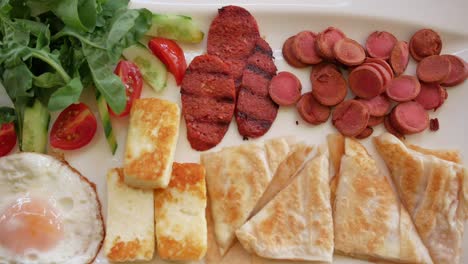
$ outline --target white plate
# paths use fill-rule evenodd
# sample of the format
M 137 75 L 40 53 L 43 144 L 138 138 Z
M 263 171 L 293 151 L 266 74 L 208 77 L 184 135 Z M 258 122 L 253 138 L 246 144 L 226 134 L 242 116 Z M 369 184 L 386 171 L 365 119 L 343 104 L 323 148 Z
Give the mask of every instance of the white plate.
M 304 93 L 311 90 L 309 78 L 310 68 L 298 70 L 287 65 L 282 57 L 281 46 L 286 38 L 302 30 L 306 29 L 318 32 L 330 25 L 338 27 L 350 37 L 362 43 L 371 32 L 377 30 L 385 30 L 393 33 L 398 39 L 407 41 L 416 30 L 425 27 L 433 28 L 441 34 L 443 42 L 443 53 L 456 54 L 468 61 L 468 20 L 466 14 L 468 7 L 468 0 L 443 1 L 435 0 L 427 1 L 421 0 L 413 1 L 395 0 L 389 1 L 315 0 L 309 1 L 291 0 L 283 1 L 263 0 L 254 2 L 243 0 L 231 3 L 245 7 L 254 15 L 258 22 L 261 34 L 270 44 L 274 51 L 275 61 L 279 71 L 291 71 L 301 78 Z M 468 81 L 461 85 L 448 91 L 449 97 L 445 104 L 436 113 L 430 112 L 431 117 L 439 117 L 440 130 L 436 132 L 429 132 L 407 137 L 410 142 L 431 148 L 459 148 L 464 156 L 464 163 L 468 163 L 468 142 L 466 138 L 468 125 L 465 121 L 468 110 Z M 122 160 L 126 137 L 128 118 L 112 120 L 119 145 L 116 156 L 111 156 L 100 123 L 95 137 L 89 145 L 78 151 L 65 152 L 65 157 L 69 162 L 97 185 L 105 215 L 107 210 L 105 175 L 109 168 L 122 166 Z M 163 1 L 135 0 L 131 6 L 136 8 L 145 7 L 155 12 L 180 14 L 192 16 L 206 34 L 211 20 L 216 16 L 218 8 L 230 3 L 226 1 Z M 282 107 L 271 129 L 261 140 L 286 135 L 295 135 L 299 138 L 315 144 L 323 143 L 327 134 L 335 131 L 330 122 L 316 127 L 304 123 L 295 109 Z M 179 162 L 199 162 L 199 152 L 193 151 L 187 141 L 185 124 L 182 120 L 175 160 Z M 167 89 L 161 94 L 156 94 L 148 86 L 143 89 L 143 97 L 159 97 L 180 103 L 179 89 L 175 84 L 174 79 L 170 75 Z M 229 130 L 221 143 L 212 152 L 225 146 L 245 143 L 237 131 L 236 123 L 232 122 Z M 183 46 L 188 62 L 195 56 L 204 53 L 206 49 L 206 37 L 202 44 Z M 468 263 L 468 234 L 464 238 L 462 263 Z M 338 256 L 333 263 L 368 263 Z M 92 95 L 84 95 L 83 100 L 89 103 L 97 116 L 98 114 Z M 369 140 L 363 141 L 373 155 L 382 164 Z M 415 74 L 415 65 L 412 60 L 406 73 Z M 95 263 L 108 263 L 101 252 Z M 384 131 L 382 125 L 373 132 L 377 135 Z M 3 105 L 6 96 L 0 93 L 0 101 Z

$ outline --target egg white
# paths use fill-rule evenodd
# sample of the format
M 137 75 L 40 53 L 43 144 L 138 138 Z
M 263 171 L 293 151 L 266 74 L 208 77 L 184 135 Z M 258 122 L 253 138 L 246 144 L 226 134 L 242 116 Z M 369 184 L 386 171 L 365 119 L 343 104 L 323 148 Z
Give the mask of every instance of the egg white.
M 0 215 L 8 207 L 20 198 L 29 197 L 36 197 L 49 202 L 56 210 L 62 223 L 63 237 L 56 246 L 46 251 L 37 251 L 31 250 L 24 254 L 17 255 L 0 245 L 0 263 L 60 263 L 79 264 L 90 263 L 95 257 L 101 246 L 104 236 L 104 228 L 101 211 L 101 207 L 93 184 L 64 162 L 51 156 L 34 153 L 19 153 L 0 158 Z

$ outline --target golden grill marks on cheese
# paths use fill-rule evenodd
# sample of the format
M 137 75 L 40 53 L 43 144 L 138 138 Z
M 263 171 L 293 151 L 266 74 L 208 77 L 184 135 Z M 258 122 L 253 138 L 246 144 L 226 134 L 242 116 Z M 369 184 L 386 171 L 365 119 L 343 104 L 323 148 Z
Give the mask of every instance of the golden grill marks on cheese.
M 145 190 L 133 188 L 126 185 L 123 181 L 123 173 L 122 169 L 111 169 L 107 175 L 108 208 L 107 213 L 106 237 L 104 244 L 104 250 L 105 254 L 109 260 L 121 262 L 125 261 L 146 260 L 151 260 L 153 256 L 155 246 L 154 229 L 154 223 L 153 190 Z
M 136 99 L 131 110 L 130 122 L 127 139 L 124 162 L 124 167 L 125 183 L 131 186 L 141 188 L 166 188 L 170 179 L 173 159 L 175 152 L 179 130 L 180 110 L 177 104 L 167 101 L 155 98 Z
M 375 160 L 371 158 L 364 147 L 358 142 L 349 138 L 345 138 L 344 154 L 341 160 L 341 166 L 338 174 L 333 216 L 334 220 L 335 246 L 335 251 L 342 254 L 365 259 L 387 261 L 401 263 L 433 263 L 427 249 L 422 242 L 407 212 L 400 202 L 389 181 L 378 168 Z
M 466 182 L 468 177 L 466 169 L 459 164 L 436 157 L 443 157 L 449 160 L 459 160 L 456 156 L 443 154 L 443 151 L 423 151 L 419 148 L 407 148 L 399 139 L 388 133 L 385 133 L 375 138 L 374 142 L 378 151 L 384 160 L 388 167 L 394 183 L 402 201 L 405 205 L 423 241 L 427 247 L 435 263 L 460 263 L 461 248 L 463 239 L 464 223 L 468 203 L 467 202 Z
M 155 198 L 154 206 L 155 208 L 155 215 L 157 246 L 158 254 L 160 258 L 170 260 L 199 260 L 205 255 L 207 248 L 207 224 L 205 216 L 207 201 L 205 179 L 205 171 L 204 167 L 198 164 L 190 163 L 174 163 L 173 166 L 171 180 L 167 188 L 154 190 Z
M 319 261 L 331 263 L 333 254 L 333 226 L 332 211 L 330 201 L 328 154 L 326 150 L 307 162 L 291 183 L 282 190 L 261 210 L 239 229 L 235 232 L 240 242 L 248 251 L 265 258 L 310 261 Z

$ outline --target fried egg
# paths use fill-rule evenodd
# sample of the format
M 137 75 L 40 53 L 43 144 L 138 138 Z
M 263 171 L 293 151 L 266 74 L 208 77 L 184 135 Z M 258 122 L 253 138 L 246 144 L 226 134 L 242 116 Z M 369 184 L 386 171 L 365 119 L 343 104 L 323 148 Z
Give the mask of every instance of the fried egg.
M 102 244 L 104 237 L 104 228 L 99 200 L 95 190 L 95 186 L 66 163 L 51 156 L 33 153 L 19 153 L 0 158 L 0 263 L 61 263 L 78 264 L 91 263 L 97 254 Z

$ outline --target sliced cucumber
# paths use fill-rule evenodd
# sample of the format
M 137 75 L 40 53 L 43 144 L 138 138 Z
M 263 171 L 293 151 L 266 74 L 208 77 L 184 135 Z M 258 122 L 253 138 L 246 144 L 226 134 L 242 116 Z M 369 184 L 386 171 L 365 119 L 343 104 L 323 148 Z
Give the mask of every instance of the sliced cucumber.
M 97 89 L 96 90 L 96 98 L 100 117 L 108 144 L 111 150 L 112 154 L 115 154 L 116 150 L 118 146 L 115 135 L 114 136 L 112 125 L 110 118 L 110 115 L 108 110 L 107 103 L 105 99 Z
M 146 35 L 157 37 L 163 37 L 183 42 L 194 43 L 198 43 L 202 41 L 205 35 L 193 21 L 191 17 L 177 15 L 173 15 L 153 14 L 152 20 L 152 24 L 151 28 L 147 31 Z
M 50 114 L 48 111 L 47 107 L 43 105 L 40 101 L 36 99 L 32 105 L 26 107 L 24 110 L 23 124 L 22 128 L 21 149 L 23 151 L 30 152 L 34 152 L 45 153 L 47 149 L 48 135 L 48 128 L 50 120 Z
M 162 91 L 166 87 L 167 81 L 167 70 L 165 65 L 143 45 L 138 43 L 125 49 L 122 54 L 126 59 L 131 61 L 135 63 L 139 68 L 142 74 L 144 81 L 148 83 L 156 92 Z

